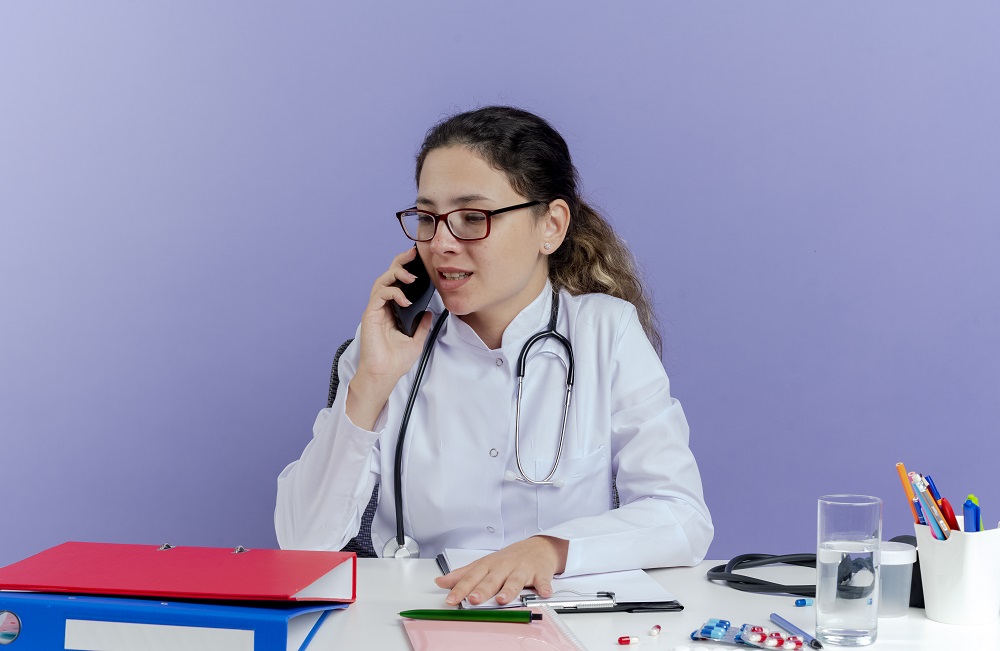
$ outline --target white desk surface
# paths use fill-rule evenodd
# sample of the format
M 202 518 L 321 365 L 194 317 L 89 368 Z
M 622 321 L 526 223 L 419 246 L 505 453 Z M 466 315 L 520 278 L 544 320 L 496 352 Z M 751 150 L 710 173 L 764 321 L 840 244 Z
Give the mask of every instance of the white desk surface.
M 667 587 L 685 607 L 682 612 L 638 613 L 563 614 L 559 616 L 591 651 L 630 648 L 665 651 L 684 645 L 695 651 L 721 650 L 738 647 L 690 640 L 690 633 L 708 619 L 714 617 L 730 620 L 734 626 L 749 623 L 773 627 L 768 616 L 774 611 L 812 635 L 815 628 L 815 607 L 795 607 L 793 597 L 746 593 L 706 580 L 708 568 L 726 561 L 706 561 L 697 567 L 651 570 L 650 574 Z M 445 608 L 443 591 L 432 582 L 440 573 L 435 562 L 429 559 L 358 559 L 357 602 L 346 609 L 332 613 L 309 647 L 310 651 L 333 649 L 369 649 L 406 651 L 411 648 L 398 615 L 400 610 L 422 608 Z M 926 619 L 923 609 L 911 609 L 905 617 L 879 619 L 878 641 L 868 649 L 905 651 L 967 649 L 1000 649 L 1000 620 L 974 627 L 946 625 Z M 783 583 L 815 583 L 815 569 L 788 566 L 751 569 L 746 574 Z M 617 638 L 624 635 L 638 636 L 641 644 L 631 647 L 617 646 Z M 659 637 L 649 637 L 648 632 L 657 623 L 663 628 Z

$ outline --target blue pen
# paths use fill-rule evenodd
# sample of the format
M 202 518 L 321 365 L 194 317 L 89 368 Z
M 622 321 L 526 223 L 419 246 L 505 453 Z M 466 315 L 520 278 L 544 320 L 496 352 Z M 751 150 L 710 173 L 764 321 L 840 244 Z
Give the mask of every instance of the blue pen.
M 775 613 L 771 613 L 770 618 L 772 622 L 783 628 L 787 631 L 802 638 L 806 645 L 814 649 L 820 650 L 824 648 L 821 643 L 813 637 L 801 629 L 797 627 Z
M 913 504 L 917 514 L 919 524 L 926 525 L 927 523 L 924 516 L 920 501 L 918 497 L 913 497 Z
M 933 497 L 936 502 L 940 503 L 942 497 L 930 475 L 924 475 L 924 478 Z
M 967 499 L 964 505 L 964 524 L 966 532 L 974 532 L 981 531 L 980 524 L 980 507 L 970 499 Z

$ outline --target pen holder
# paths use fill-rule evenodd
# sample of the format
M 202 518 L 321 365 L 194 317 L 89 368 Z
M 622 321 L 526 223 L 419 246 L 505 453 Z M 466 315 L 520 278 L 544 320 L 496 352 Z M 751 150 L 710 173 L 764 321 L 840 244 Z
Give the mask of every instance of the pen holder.
M 929 619 L 943 623 L 969 625 L 994 623 L 1000 614 L 1000 529 L 971 532 L 953 531 L 947 540 L 936 540 L 927 525 L 914 524 L 915 529 L 926 615 Z

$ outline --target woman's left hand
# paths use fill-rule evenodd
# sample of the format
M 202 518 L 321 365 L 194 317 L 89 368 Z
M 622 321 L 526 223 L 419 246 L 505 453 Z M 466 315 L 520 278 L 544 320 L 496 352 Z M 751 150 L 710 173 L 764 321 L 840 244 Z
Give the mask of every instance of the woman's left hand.
M 552 593 L 551 581 L 554 575 L 564 571 L 569 543 L 565 540 L 546 536 L 533 536 L 484 557 L 434 580 L 439 587 L 451 589 L 445 600 L 448 605 L 455 605 L 467 598 L 471 604 L 482 604 L 495 596 L 497 604 L 504 605 L 517 598 L 524 587 L 533 587 L 542 598 L 550 597 Z

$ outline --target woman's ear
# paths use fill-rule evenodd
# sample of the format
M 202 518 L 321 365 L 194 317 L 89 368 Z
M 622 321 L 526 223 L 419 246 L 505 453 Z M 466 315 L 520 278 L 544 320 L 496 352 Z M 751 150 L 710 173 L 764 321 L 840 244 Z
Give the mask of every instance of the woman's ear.
M 548 255 L 556 251 L 565 239 L 571 219 L 570 209 L 566 201 L 562 199 L 556 199 L 548 204 L 548 212 L 542 219 L 542 242 L 539 251 L 544 255 Z

